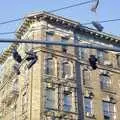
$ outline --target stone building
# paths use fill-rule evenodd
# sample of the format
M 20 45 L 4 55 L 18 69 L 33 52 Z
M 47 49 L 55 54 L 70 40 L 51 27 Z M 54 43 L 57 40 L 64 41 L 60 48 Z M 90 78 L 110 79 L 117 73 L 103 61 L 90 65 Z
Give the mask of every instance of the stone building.
M 62 46 L 33 44 L 23 43 L 20 44 L 16 42 L 10 45 L 3 53 L 0 57 L 1 68 L 0 77 L 0 120 L 78 120 L 77 106 L 76 81 L 76 68 L 75 63 L 76 61 L 80 63 L 80 72 L 82 83 L 82 89 L 84 108 L 84 112 L 85 120 L 120 120 L 120 55 L 116 52 L 101 50 L 83 48 L 79 48 L 79 53 L 77 56 L 75 53 L 75 48 L 68 46 Z M 92 29 L 83 26 L 78 22 L 71 20 L 46 12 L 41 12 L 37 13 L 34 13 L 27 16 L 26 17 L 22 24 L 18 29 L 16 35 L 17 39 L 29 40 L 52 41 L 60 41 L 68 43 L 75 43 L 75 37 L 78 43 L 88 43 L 115 47 L 113 46 L 119 47 L 120 41 L 118 37 Z M 20 75 L 17 75 L 13 70 L 13 65 L 17 63 L 13 58 L 11 52 L 14 47 L 18 51 L 22 58 L 22 61 L 19 65 Z M 38 59 L 36 63 L 28 70 L 27 66 L 30 62 L 26 60 L 26 52 L 32 49 L 37 53 Z M 97 58 L 97 64 L 98 68 L 96 70 L 92 70 L 91 66 L 89 64 L 89 56 L 94 54 Z M 73 33 L 77 28 L 77 34 Z

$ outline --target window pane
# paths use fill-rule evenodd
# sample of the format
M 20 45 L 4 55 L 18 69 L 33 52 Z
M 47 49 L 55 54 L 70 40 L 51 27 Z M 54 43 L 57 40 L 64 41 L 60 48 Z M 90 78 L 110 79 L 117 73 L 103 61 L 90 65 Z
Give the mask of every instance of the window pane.
M 117 64 L 119 68 L 120 65 L 120 55 L 117 55 Z
M 79 57 L 80 59 L 84 59 L 85 57 L 85 48 L 79 48 Z
M 67 46 L 63 45 L 62 46 L 62 52 L 66 53 L 67 51 Z M 65 42 L 65 44 L 68 40 L 68 38 L 62 37 L 61 40 L 61 42 Z
M 104 101 L 103 102 L 103 108 L 104 118 L 108 119 L 108 118 L 113 120 L 115 115 L 115 113 L 114 104 L 110 102 Z
M 97 50 L 97 56 L 98 62 L 102 64 L 103 63 L 105 58 L 104 59 L 105 53 L 104 51 Z
M 45 73 L 51 75 L 55 74 L 54 73 L 54 62 L 52 58 L 50 59 L 51 58 L 46 58 L 45 61 Z
M 71 67 L 69 63 L 68 62 L 64 62 L 62 66 L 63 70 L 62 69 L 63 72 L 62 77 L 65 77 L 65 75 L 71 75 Z
M 72 98 L 71 94 L 64 94 L 64 111 L 71 111 L 72 104 L 72 100 L 71 102 L 72 99 L 71 96 Z
M 54 108 L 55 106 L 55 90 L 53 89 L 47 88 L 45 92 L 45 96 L 46 98 L 45 103 L 45 107 L 48 108 Z
M 110 88 L 111 82 L 110 77 L 107 75 L 100 75 L 101 87 L 104 88 Z
M 89 71 L 85 69 L 84 71 L 83 69 L 83 84 L 85 85 L 90 82 L 90 72 Z
M 90 98 L 86 98 L 84 99 L 85 105 L 85 112 L 93 113 L 92 112 L 92 100 Z

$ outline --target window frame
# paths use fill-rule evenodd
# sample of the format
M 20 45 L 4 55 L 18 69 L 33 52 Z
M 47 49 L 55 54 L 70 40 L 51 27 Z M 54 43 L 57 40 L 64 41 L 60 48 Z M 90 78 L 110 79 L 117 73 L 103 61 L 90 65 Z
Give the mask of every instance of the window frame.
M 99 78 L 100 77 L 101 88 L 103 89 L 107 89 L 111 88 L 112 84 L 112 81 L 110 76 L 106 74 L 100 74 Z
M 115 104 L 109 101 L 102 100 L 104 101 L 102 101 L 103 105 L 103 113 L 104 119 L 106 117 L 110 119 L 112 118 L 113 120 L 115 115 L 116 117 L 116 109 Z M 107 106 L 105 105 L 104 107 L 104 104 L 109 104 Z M 106 110 L 107 108 L 108 106 L 108 110 Z M 111 107 L 111 105 L 112 105 L 112 106 Z M 104 108 L 105 108 L 105 109 L 104 110 Z
M 85 96 L 84 99 L 84 108 L 85 110 L 84 110 L 86 114 L 87 112 L 93 115 L 93 111 L 94 113 L 93 108 L 93 102 L 92 98 L 88 97 Z M 86 111 L 86 99 L 88 103 L 89 100 L 89 105 L 87 105 L 87 109 L 89 109 L 89 112 L 88 110 Z M 88 108 L 88 106 L 89 106 L 89 107 Z
M 71 91 L 64 91 L 64 98 L 63 98 L 63 109 L 65 112 L 71 112 L 72 109 L 72 92 Z M 66 97 L 68 97 L 66 98 Z M 68 100 L 69 99 L 69 100 Z M 69 102 L 68 102 L 69 101 Z M 68 110 L 69 109 L 69 110 Z
M 49 108 L 54 109 L 55 109 L 56 106 L 55 105 L 56 100 L 55 99 L 55 89 L 54 88 L 50 88 L 46 87 L 45 92 L 45 108 L 48 109 L 46 108 L 51 109 Z M 52 92 L 51 94 L 49 93 Z

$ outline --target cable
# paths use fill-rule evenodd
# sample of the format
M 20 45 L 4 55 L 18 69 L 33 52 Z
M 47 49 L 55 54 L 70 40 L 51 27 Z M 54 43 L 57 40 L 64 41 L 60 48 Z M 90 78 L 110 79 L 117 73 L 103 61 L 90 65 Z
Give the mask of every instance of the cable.
M 118 19 L 111 19 L 100 21 L 98 22 L 101 23 L 106 23 L 111 22 L 120 21 L 120 18 L 116 18 Z M 13 34 L 17 32 L 13 31 L 10 31 L 8 32 L 4 32 L 0 33 L 0 35 Z M 83 25 L 88 25 L 93 24 L 91 22 L 87 22 L 87 23 L 80 24 Z M 37 30 L 37 29 L 36 28 L 36 30 Z
M 67 9 L 78 6 L 87 4 L 93 2 L 95 0 L 88 0 L 90 1 L 82 2 L 75 4 L 67 6 L 60 8 L 49 11 L 47 11 L 51 13 L 55 12 Z M 22 18 L 12 19 L 7 21 L 1 22 L 0 21 L 0 25 L 6 24 L 14 22 L 19 21 L 26 18 L 27 17 L 20 17 Z
M 9 32 L 4 32 L 0 33 L 0 35 L 12 34 L 17 33 L 15 31 L 11 31 Z
M 67 9 L 78 6 L 86 4 L 93 2 L 93 0 L 88 1 L 75 4 L 68 6 L 60 8 L 54 10 L 48 11 L 51 13 L 63 10 Z
M 101 23 L 105 23 L 109 22 L 120 21 L 120 18 L 116 18 L 118 19 L 111 19 L 100 21 L 97 22 Z M 88 23 L 84 23 L 81 25 L 88 25 L 93 23 L 89 22 Z

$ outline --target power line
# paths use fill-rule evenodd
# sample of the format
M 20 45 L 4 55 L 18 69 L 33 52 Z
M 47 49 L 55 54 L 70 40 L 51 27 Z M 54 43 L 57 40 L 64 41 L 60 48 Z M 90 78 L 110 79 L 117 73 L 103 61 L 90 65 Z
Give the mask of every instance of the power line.
M 110 19 L 101 21 L 97 21 L 100 23 L 106 23 L 111 22 L 120 21 L 120 18 L 115 18 L 117 19 Z M 84 23 L 81 25 L 88 25 L 93 23 L 89 22 L 88 23 Z
M 17 33 L 14 31 L 11 31 L 7 32 L 1 32 L 0 35 L 12 34 Z
M 82 2 L 75 4 L 67 6 L 60 8 L 49 11 L 47 11 L 51 13 L 55 12 L 67 9 L 78 6 L 87 4 L 93 2 L 95 0 L 88 0 L 90 1 Z M 26 18 L 27 17 L 20 17 L 22 18 L 12 19 L 7 21 L 1 22 L 0 21 L 0 25 L 6 24 L 14 22 L 19 21 Z
M 97 22 L 101 23 L 107 23 L 111 22 L 120 21 L 120 18 L 115 18 L 117 19 L 111 19 L 99 21 Z M 0 35 L 13 34 L 17 32 L 13 31 L 10 31 L 8 32 L 4 32 L 0 33 Z M 87 23 L 80 24 L 83 25 L 86 26 L 84 25 L 89 25 L 93 23 L 89 22 Z
M 75 7 L 86 4 L 93 2 L 95 0 L 92 0 L 88 1 L 75 4 L 68 6 L 60 8 L 54 10 L 48 11 L 52 13 L 55 12 L 67 9 L 74 7 Z

